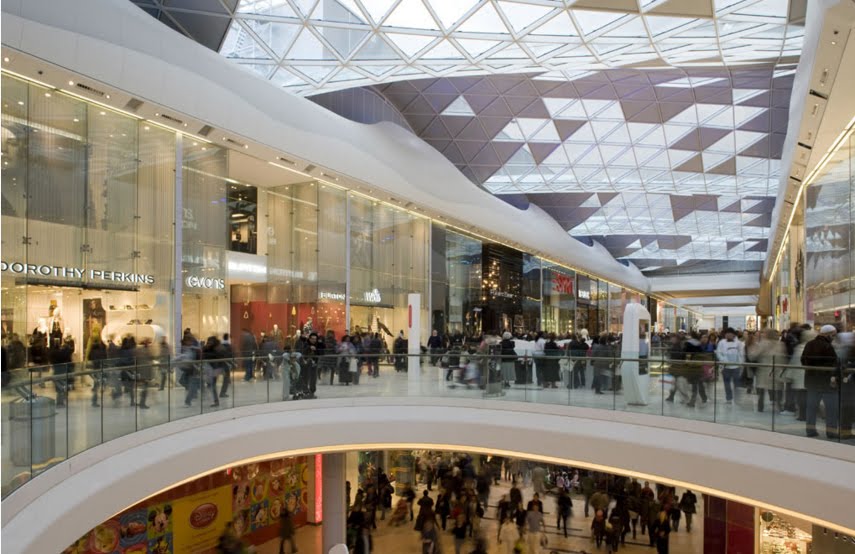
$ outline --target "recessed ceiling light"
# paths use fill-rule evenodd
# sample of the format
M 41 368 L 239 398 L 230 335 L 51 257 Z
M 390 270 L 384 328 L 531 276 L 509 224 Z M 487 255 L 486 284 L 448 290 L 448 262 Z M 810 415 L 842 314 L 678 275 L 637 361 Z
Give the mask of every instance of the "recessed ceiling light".
M 75 85 L 74 81 L 71 80 L 67 83 L 71 86 L 74 86 Z
M 144 126 L 144 130 L 146 130 L 146 131 L 150 129 L 150 127 L 148 126 Z
M 51 94 L 49 92 L 45 92 L 44 95 L 46 97 L 51 97 Z
M 105 111 L 101 111 L 100 114 L 101 115 L 103 116 L 107 114 L 106 113 Z
M 108 93 L 105 97 L 107 98 L 105 99 L 109 99 L 111 98 L 109 94 Z
M 19 106 L 20 105 L 24 105 L 24 102 L 22 101 L 18 101 Z
M 4 57 L 4 62 L 8 63 L 10 60 L 10 58 L 8 57 Z
M 74 118 L 73 121 L 75 122 L 79 122 L 79 119 L 78 118 Z

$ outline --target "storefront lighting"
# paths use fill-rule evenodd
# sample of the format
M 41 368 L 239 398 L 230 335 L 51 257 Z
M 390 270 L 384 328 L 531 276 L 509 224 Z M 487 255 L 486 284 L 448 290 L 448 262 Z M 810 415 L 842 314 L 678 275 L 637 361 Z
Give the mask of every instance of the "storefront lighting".
M 828 150 L 817 165 L 800 186 L 790 212 L 789 218 L 783 232 L 782 236 L 786 237 L 790 229 L 800 201 L 806 188 L 811 185 L 823 170 L 827 164 L 840 148 L 855 132 L 855 116 L 852 118 L 833 142 Z M 782 240 L 777 253 L 774 264 L 771 267 L 769 274 L 769 280 L 774 276 L 784 251 L 784 241 Z

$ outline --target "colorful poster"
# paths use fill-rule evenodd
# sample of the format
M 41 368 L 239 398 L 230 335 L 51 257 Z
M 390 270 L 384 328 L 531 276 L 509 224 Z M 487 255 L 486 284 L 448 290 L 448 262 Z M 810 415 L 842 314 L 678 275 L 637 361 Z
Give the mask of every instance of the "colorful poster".
M 69 554 L 136 554 L 213 553 L 227 521 L 232 521 L 236 533 L 246 544 L 259 545 L 278 537 L 279 518 L 284 507 L 288 507 L 296 526 L 305 525 L 307 518 L 309 473 L 306 457 L 276 459 L 266 462 L 248 464 L 209 474 L 169 490 L 136 505 L 91 530 L 63 552 Z
M 232 503 L 232 488 L 228 486 L 222 486 L 210 490 L 181 498 L 173 502 L 174 553 L 179 554 L 195 554 L 215 551 L 219 539 L 228 522 L 233 518 L 229 508 Z

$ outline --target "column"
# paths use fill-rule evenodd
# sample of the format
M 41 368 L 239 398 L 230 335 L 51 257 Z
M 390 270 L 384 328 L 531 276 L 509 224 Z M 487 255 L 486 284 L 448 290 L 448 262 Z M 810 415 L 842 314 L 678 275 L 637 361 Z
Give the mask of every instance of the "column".
M 345 494 L 345 480 L 346 462 L 344 453 L 335 453 L 322 455 L 322 503 L 323 509 L 322 546 L 322 553 L 327 554 L 335 545 L 346 544 L 346 524 L 347 510 Z

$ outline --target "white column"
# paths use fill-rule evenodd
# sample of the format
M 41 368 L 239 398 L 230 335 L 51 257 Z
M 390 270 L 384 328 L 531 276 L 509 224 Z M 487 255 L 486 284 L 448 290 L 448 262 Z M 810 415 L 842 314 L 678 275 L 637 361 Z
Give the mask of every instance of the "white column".
M 420 374 L 421 365 L 420 361 L 421 349 L 420 351 L 421 323 L 421 295 L 416 293 L 410 293 L 408 297 L 408 379 L 410 394 L 418 394 L 421 379 Z
M 345 482 L 346 460 L 344 453 L 336 453 L 322 455 L 322 501 L 323 505 L 322 552 L 327 553 L 337 545 L 346 543 L 346 520 L 347 514 Z

